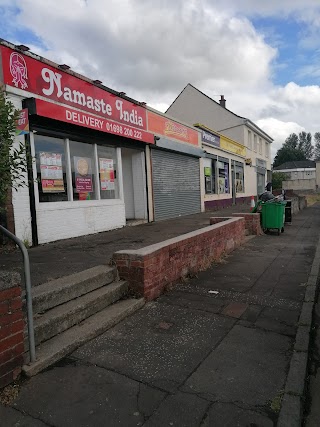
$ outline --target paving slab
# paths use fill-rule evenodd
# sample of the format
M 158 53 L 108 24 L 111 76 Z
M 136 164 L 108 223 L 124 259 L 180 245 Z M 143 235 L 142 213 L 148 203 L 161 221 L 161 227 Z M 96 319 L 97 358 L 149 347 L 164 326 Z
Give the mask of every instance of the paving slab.
M 21 411 L 25 412 L 51 426 L 62 427 L 115 426 L 131 427 L 142 425 L 146 419 L 150 416 L 166 396 L 163 392 L 151 388 L 113 372 L 93 366 L 76 366 L 55 367 L 33 378 L 26 383 L 17 399 L 14 403 L 14 407 Z M 11 424 L 1 424 L 7 426 Z
M 222 309 L 227 304 L 226 300 L 215 298 L 206 298 L 200 295 L 185 292 L 181 292 L 173 290 L 170 295 L 166 294 L 162 295 L 156 302 L 180 306 L 182 307 L 206 311 L 213 313 L 219 313 Z
M 271 332 L 267 332 L 257 329 L 248 328 L 241 326 L 235 326 L 225 339 L 221 343 L 206 359 L 185 383 L 181 390 L 185 392 L 192 392 L 202 397 L 215 401 L 236 402 L 254 406 L 266 406 L 284 386 L 290 360 L 286 354 L 290 349 L 293 343 L 293 339 Z
M 0 404 L 0 426 L 7 427 L 47 427 L 47 424 L 39 420 L 28 415 L 22 413 L 16 409 Z
M 242 408 L 234 404 L 226 403 L 214 403 L 210 409 L 204 421 L 201 425 L 201 427 L 273 427 L 274 425 L 273 421 L 265 414 L 258 411 L 254 411 L 247 409 Z
M 73 353 L 72 357 L 106 368 L 111 369 L 167 391 L 174 392 L 230 330 L 234 324 L 234 319 L 221 317 L 211 313 L 188 309 L 156 302 L 148 304 L 142 309 L 113 328 Z M 159 326 L 163 321 L 172 326 L 168 329 L 164 329 Z
M 174 395 L 170 395 L 162 402 L 157 410 L 142 427 L 165 427 L 163 426 L 190 427 L 199 426 L 204 417 L 209 404 L 210 403 L 196 396 L 179 392 Z

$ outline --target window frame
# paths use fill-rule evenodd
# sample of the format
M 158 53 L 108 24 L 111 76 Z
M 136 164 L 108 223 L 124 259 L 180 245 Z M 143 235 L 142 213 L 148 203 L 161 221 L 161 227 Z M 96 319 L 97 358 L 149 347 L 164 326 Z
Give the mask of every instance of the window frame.
M 56 135 L 52 135 L 52 137 L 59 139 L 63 139 L 65 150 L 66 175 L 68 200 L 52 202 L 40 202 L 38 185 L 36 155 L 34 134 L 39 133 L 39 135 L 50 136 L 50 132 L 44 131 L 45 132 L 30 131 L 29 137 L 30 141 L 30 147 L 32 167 L 33 184 L 35 204 L 36 211 L 49 211 L 67 209 L 72 209 L 88 207 L 115 205 L 123 205 L 124 201 L 122 167 L 121 147 L 111 145 L 92 143 L 96 151 L 98 145 L 116 148 L 117 179 L 118 183 L 118 198 L 110 199 L 105 199 L 97 198 L 94 200 L 74 200 L 73 197 L 72 176 L 70 150 L 70 142 L 69 138 L 57 137 Z M 99 171 L 95 170 L 95 179 L 99 179 Z M 94 162 L 96 169 L 97 167 L 97 156 Z M 86 143 L 82 141 L 76 141 L 80 143 Z M 98 187 L 100 192 L 100 182 Z

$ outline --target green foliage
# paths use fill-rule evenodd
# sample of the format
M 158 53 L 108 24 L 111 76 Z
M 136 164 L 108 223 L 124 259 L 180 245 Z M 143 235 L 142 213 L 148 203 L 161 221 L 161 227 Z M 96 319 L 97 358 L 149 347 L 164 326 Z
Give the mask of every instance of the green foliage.
M 303 146 L 304 136 L 306 140 L 306 135 L 299 134 L 299 138 L 295 133 L 291 133 L 286 139 L 283 145 L 277 152 L 274 160 L 273 167 L 277 167 L 286 162 L 291 161 L 305 160 L 306 158 L 304 151 L 301 147 Z
M 288 179 L 288 175 L 286 173 L 280 172 L 273 172 L 272 175 L 272 189 L 274 190 L 278 189 L 282 189 L 282 182 Z
M 15 133 L 16 129 L 16 122 L 19 116 L 19 111 L 15 109 L 14 105 L 6 99 L 3 88 L 0 87 L 0 208 L 4 207 L 7 196 L 8 189 L 11 187 L 16 189 L 26 184 L 22 174 L 27 171 L 26 148 L 24 143 L 14 144 Z
M 312 159 L 313 155 L 312 136 L 310 132 L 306 133 L 304 131 L 299 133 L 299 143 L 298 147 L 304 154 L 306 159 Z
M 320 160 L 320 132 L 316 132 L 314 135 L 315 144 L 314 153 L 314 159 L 316 160 Z
M 296 149 L 298 148 L 298 141 L 299 143 L 298 137 L 295 133 L 291 133 L 286 139 L 284 144 L 287 148 Z
M 284 163 L 289 161 L 293 161 L 306 160 L 306 158 L 304 154 L 301 150 L 288 147 L 284 144 L 277 152 L 277 153 L 274 160 L 273 167 L 275 167 L 279 166 Z

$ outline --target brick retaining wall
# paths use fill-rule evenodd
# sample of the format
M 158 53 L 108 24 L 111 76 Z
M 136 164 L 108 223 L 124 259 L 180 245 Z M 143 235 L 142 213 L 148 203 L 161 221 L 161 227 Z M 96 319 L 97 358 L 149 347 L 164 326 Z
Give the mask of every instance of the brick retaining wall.
M 0 389 L 12 382 L 21 372 L 21 368 L 23 364 L 24 342 L 24 325 L 21 294 L 21 279 L 19 273 L 0 272 Z
M 245 220 L 245 228 L 248 232 L 249 235 L 264 235 L 263 231 L 261 227 L 260 218 L 260 213 L 233 213 L 232 216 L 235 217 L 243 217 Z
M 148 300 L 152 300 L 156 298 L 164 291 L 166 287 L 177 282 L 182 278 L 208 268 L 215 261 L 220 260 L 222 256 L 232 251 L 243 242 L 245 234 L 245 222 L 244 218 L 223 218 L 223 221 L 163 242 L 140 249 L 136 250 L 125 250 L 119 251 L 114 254 L 113 258 L 117 266 L 120 278 L 127 280 L 132 290 L 137 294 L 143 296 Z

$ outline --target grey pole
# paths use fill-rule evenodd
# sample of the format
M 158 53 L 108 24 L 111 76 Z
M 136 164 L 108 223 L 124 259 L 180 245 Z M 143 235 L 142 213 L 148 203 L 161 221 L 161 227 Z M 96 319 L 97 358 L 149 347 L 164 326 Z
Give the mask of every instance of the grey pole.
M 23 242 L 19 239 L 7 229 L 0 225 L 0 229 L 4 234 L 15 242 L 19 247 L 22 253 L 24 262 L 24 270 L 26 289 L 27 312 L 28 326 L 29 349 L 30 353 L 30 361 L 33 362 L 36 360 L 35 347 L 34 331 L 33 320 L 32 295 L 31 284 L 30 265 L 28 252 Z

